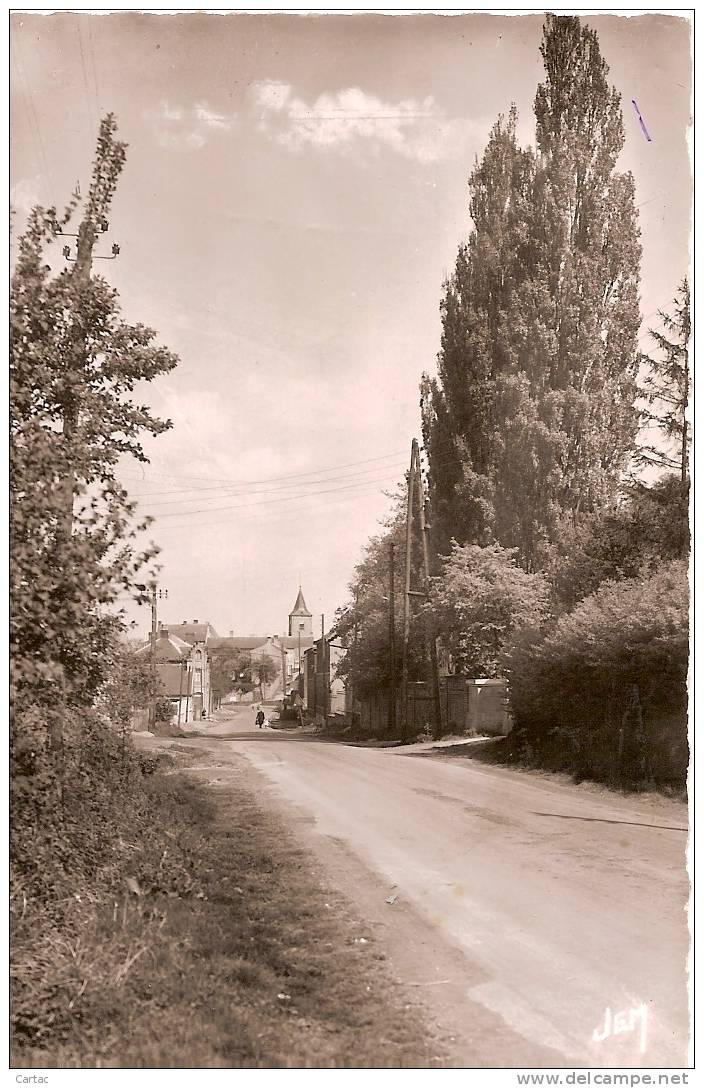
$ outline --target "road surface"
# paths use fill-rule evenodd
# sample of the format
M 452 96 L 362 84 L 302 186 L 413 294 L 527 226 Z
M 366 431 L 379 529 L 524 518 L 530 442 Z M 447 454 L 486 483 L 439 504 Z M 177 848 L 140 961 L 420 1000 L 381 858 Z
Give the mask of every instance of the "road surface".
M 229 721 L 203 723 L 203 736 L 185 743 L 211 748 L 218 767 L 210 776 L 226 782 L 227 769 L 245 757 L 267 783 L 270 803 L 284 806 L 336 884 L 349 898 L 388 952 L 392 966 L 443 1027 L 456 1064 L 488 1066 L 685 1066 L 688 1060 L 686 810 L 683 804 L 658 797 L 622 797 L 594 787 L 577 787 L 563 780 L 480 764 L 468 759 L 437 759 L 405 749 L 365 749 L 272 730 L 254 730 L 252 708 L 236 708 Z

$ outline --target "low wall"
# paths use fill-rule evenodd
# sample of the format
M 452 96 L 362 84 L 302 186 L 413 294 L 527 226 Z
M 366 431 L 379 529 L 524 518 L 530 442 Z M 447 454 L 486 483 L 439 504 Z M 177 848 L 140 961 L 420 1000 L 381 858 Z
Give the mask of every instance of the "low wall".
M 472 733 L 495 736 L 505 735 L 510 732 L 513 724 L 508 708 L 507 681 L 499 679 L 469 679 L 465 677 L 443 677 L 439 688 L 444 729 L 447 733 Z M 427 682 L 409 684 L 407 708 L 407 735 L 433 731 L 435 708 L 433 693 Z M 356 714 L 360 729 L 369 736 L 382 736 L 388 733 L 389 697 L 387 690 L 381 689 L 365 700 L 356 702 Z M 397 733 L 402 734 L 403 701 L 399 692 L 396 711 Z

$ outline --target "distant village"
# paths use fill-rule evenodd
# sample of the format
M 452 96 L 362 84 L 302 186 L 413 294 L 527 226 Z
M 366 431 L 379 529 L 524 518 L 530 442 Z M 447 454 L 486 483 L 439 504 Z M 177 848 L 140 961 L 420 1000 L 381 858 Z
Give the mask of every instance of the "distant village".
M 388 717 L 388 697 L 384 691 L 361 700 L 341 672 L 340 665 L 348 647 L 348 633 L 334 626 L 316 639 L 313 633 L 313 618 L 300 587 L 293 607 L 288 615 L 287 634 L 220 636 L 209 621 L 183 620 L 179 623 L 159 623 L 153 636 L 138 645 L 137 652 L 153 669 L 157 697 L 164 709 L 162 721 L 178 727 L 213 718 L 215 712 L 232 704 L 261 704 L 276 708 L 282 717 L 319 725 L 334 723 L 343 728 L 356 722 L 366 729 L 385 729 Z M 481 679 L 453 675 L 453 662 L 443 656 L 440 662 L 440 688 L 446 716 L 456 729 L 505 735 L 510 729 L 511 721 L 506 705 L 506 682 L 501 679 Z M 432 696 L 428 683 L 416 681 L 409 686 L 408 707 L 413 734 L 429 730 Z M 137 711 L 133 728 L 146 728 L 145 712 Z
M 158 695 L 170 703 L 173 723 L 179 725 L 210 718 L 219 705 L 258 702 L 304 711 L 312 718 L 344 717 L 352 711 L 344 681 L 337 673 L 337 666 L 347 647 L 334 629 L 315 639 L 313 632 L 313 618 L 299 586 L 297 598 L 288 616 L 287 635 L 238 635 L 232 631 L 225 637 L 221 637 L 209 621 L 184 620 L 179 623 L 161 623 L 157 630 L 153 648 Z M 248 661 L 247 675 L 232 671 L 230 689 L 222 696 L 216 692 L 212 677 L 216 659 Z M 137 653 L 151 661 L 152 638 L 139 645 Z

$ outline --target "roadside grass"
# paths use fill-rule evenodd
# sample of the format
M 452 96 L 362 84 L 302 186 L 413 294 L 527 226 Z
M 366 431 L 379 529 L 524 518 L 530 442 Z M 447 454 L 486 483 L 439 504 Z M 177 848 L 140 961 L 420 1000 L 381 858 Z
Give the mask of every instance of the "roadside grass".
M 581 777 L 564 767 L 556 756 L 552 761 L 547 756 L 541 761 L 537 756 L 531 763 L 514 743 L 510 734 L 506 736 L 480 739 L 476 743 L 451 745 L 414 753 L 414 757 L 447 760 L 467 760 L 505 769 L 519 775 L 526 774 L 534 777 L 565 783 L 583 791 L 601 794 L 615 793 L 623 797 L 646 797 L 659 798 L 687 803 L 687 789 L 676 785 L 633 782 L 613 782 L 595 778 Z
M 406 1003 L 371 935 L 337 896 L 321 886 L 309 859 L 278 816 L 262 808 L 244 782 L 222 789 L 207 787 L 177 770 L 145 777 L 143 802 L 133 799 L 116 834 L 114 860 L 65 897 L 60 919 L 50 907 L 29 903 L 15 920 L 13 939 L 13 1066 L 75 1068 L 102 1067 L 429 1067 L 443 1064 L 437 1046 L 425 1033 L 417 1007 Z

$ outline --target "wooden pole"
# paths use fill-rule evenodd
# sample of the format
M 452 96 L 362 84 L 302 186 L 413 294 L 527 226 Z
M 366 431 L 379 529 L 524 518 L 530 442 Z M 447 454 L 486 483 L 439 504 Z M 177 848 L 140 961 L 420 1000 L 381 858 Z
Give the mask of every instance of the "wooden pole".
M 282 685 L 283 689 L 282 692 L 284 700 L 285 700 L 287 693 L 286 668 L 286 653 L 285 648 L 282 643 L 281 650 L 282 680 Z
M 323 706 L 322 710 L 324 724 L 327 720 L 328 690 L 327 656 L 327 652 L 325 630 L 325 619 L 324 614 L 321 614 L 321 639 L 322 659 L 323 689 L 322 693 L 323 701 Z
M 437 651 L 437 635 L 433 624 L 428 634 L 428 648 L 431 664 L 435 717 L 435 738 L 441 737 L 443 733 L 443 722 Z M 416 474 L 416 481 L 418 493 L 419 513 L 419 520 L 421 535 L 426 592 L 430 593 L 430 566 L 428 534 L 429 530 L 425 514 L 425 499 L 421 474 L 419 469 Z
M 150 695 L 149 718 L 149 731 L 155 732 L 156 718 L 156 648 L 157 626 L 157 591 L 156 584 L 154 581 L 151 585 L 151 633 L 150 656 Z
M 394 594 L 395 570 L 395 544 L 390 541 L 389 550 L 389 654 L 390 678 L 390 689 L 388 715 L 388 722 L 389 734 L 394 738 L 396 731 L 396 656 L 395 633 L 395 598 Z
M 411 459 L 408 479 L 406 525 L 405 540 L 405 563 L 403 617 L 402 681 L 402 738 L 407 740 L 408 732 L 408 659 L 410 632 L 410 607 L 411 553 L 413 517 L 413 489 L 418 450 L 417 440 L 413 439 L 411 449 Z
M 62 429 L 64 444 L 71 458 L 70 446 L 78 424 L 80 407 L 80 387 L 83 373 L 85 369 L 86 341 L 84 331 L 79 331 L 75 347 L 75 357 L 70 361 L 66 372 Z M 71 278 L 78 292 L 82 292 L 91 283 L 92 255 L 97 236 L 96 228 L 91 216 L 90 206 L 78 230 L 75 264 Z M 70 538 L 73 530 L 73 507 L 76 482 L 76 475 L 73 466 L 69 463 L 63 483 L 64 499 L 64 529 L 66 536 Z
M 181 713 L 183 689 L 183 684 L 184 668 L 185 662 L 180 659 L 179 664 L 180 683 L 179 684 L 179 697 L 178 716 L 177 723 L 180 728 L 181 722 Z

